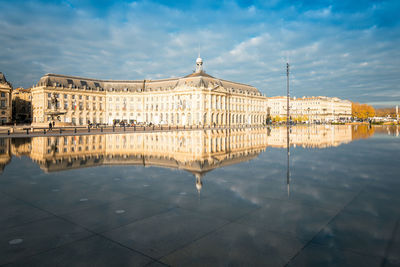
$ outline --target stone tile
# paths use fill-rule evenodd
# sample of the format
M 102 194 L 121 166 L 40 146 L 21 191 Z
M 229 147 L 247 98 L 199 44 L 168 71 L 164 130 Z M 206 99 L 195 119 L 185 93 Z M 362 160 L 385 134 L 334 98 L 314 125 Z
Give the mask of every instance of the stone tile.
M 126 199 L 115 201 L 109 204 L 96 206 L 70 213 L 61 215 L 61 216 L 73 222 L 83 226 L 95 232 L 101 232 L 113 229 L 123 225 L 125 225 L 141 219 L 165 212 L 172 209 L 166 205 L 149 200 L 137 197 L 131 197 Z
M 146 267 L 161 267 L 170 266 L 165 264 L 164 264 L 158 261 L 154 261 L 146 265 Z
M 75 211 L 94 206 L 107 204 L 112 202 L 126 198 L 131 196 L 123 193 L 112 191 L 102 190 L 97 187 L 92 187 L 82 188 L 78 187 L 74 190 L 70 190 L 66 191 L 62 189 L 57 188 L 52 190 L 51 194 L 47 194 L 42 196 L 42 198 L 32 201 L 33 204 L 43 209 L 51 212 L 57 214 L 61 214 Z
M 161 262 L 174 266 L 282 266 L 290 260 L 303 246 L 302 242 L 286 235 L 268 231 L 261 227 L 249 226 L 232 223 L 212 233 L 160 259 Z
M 10 265 L 11 266 L 30 266 L 51 267 L 55 266 L 59 267 L 66 266 L 82 267 L 91 266 L 95 267 L 108 266 L 144 266 L 154 260 L 141 254 L 119 245 L 118 244 L 100 236 L 94 236 L 89 238 L 77 241 L 69 244 L 32 257 L 27 258 Z
M 291 234 L 303 240 L 308 241 L 324 227 L 335 215 L 336 211 L 310 206 L 290 202 L 281 200 L 271 200 L 267 203 L 265 203 L 263 207 L 245 216 L 237 221 L 237 223 L 264 227 L 266 229 L 279 232 Z
M 201 214 L 212 217 L 233 221 L 244 215 L 253 211 L 259 208 L 259 206 L 251 203 L 249 201 L 235 197 L 225 197 L 212 197 L 201 199 L 195 198 L 191 198 L 190 201 L 184 201 L 178 204 L 179 206 L 185 209 Z
M 268 190 L 272 192 L 266 193 L 265 197 L 276 199 L 287 200 L 294 203 L 300 203 L 306 205 L 318 207 L 326 209 L 330 209 L 338 211 L 344 207 L 348 203 L 358 194 L 358 192 L 341 190 L 330 189 L 314 185 L 294 185 L 290 185 L 289 193 L 286 185 L 280 190 L 275 190 L 278 188 L 272 188 Z
M 21 201 L 4 195 L 0 195 L 0 208 L 1 212 L 0 221 L 0 229 L 4 229 L 10 227 L 16 226 L 43 218 L 51 216 L 50 214 L 29 205 L 28 205 Z
M 296 257 L 292 259 L 288 265 L 289 266 L 335 266 L 342 267 L 346 266 L 350 267 L 357 266 L 381 266 L 382 258 L 364 255 L 348 251 L 329 248 L 314 244 L 310 244 L 303 249 Z
M 390 241 L 387 247 L 386 254 L 385 252 L 385 257 L 390 261 L 388 262 L 398 263 L 400 267 L 400 219 L 398 219 L 396 223 L 395 227 L 392 232 Z
M 152 257 L 159 258 L 175 250 L 224 225 L 226 221 L 214 218 L 202 216 L 195 213 L 177 208 L 165 213 L 153 216 L 124 226 L 103 234 L 109 238 Z
M 375 217 L 379 219 L 391 220 L 396 219 L 400 216 L 400 208 L 399 210 L 400 201 L 392 195 L 377 191 L 363 190 L 360 194 L 345 207 L 343 211 L 357 215 L 363 216 L 362 215 Z
M 246 200 L 231 195 L 227 195 L 208 197 L 199 196 L 196 191 L 196 194 L 187 194 L 181 191 L 170 195 L 162 194 L 164 195 L 153 199 L 171 206 L 177 206 L 187 210 L 195 212 L 207 216 L 214 217 L 227 220 L 234 220 L 258 208 L 258 205 L 253 204 Z
M 6 230 L 0 232 L 0 240 L 2 240 L 0 244 L 0 264 L 2 264 L 15 261 L 24 257 L 32 255 L 81 239 L 90 235 L 90 233 L 78 226 L 57 218 L 45 218 L 47 219 L 40 220 L 20 226 L 6 229 Z
M 83 190 L 87 187 L 84 183 L 73 181 L 68 180 L 64 181 L 56 179 L 50 179 L 50 177 L 41 177 L 37 179 L 18 179 L 12 179 L 15 180 L 13 184 L 7 185 L 7 194 L 8 194 L 28 202 L 35 202 L 62 194 L 70 193 L 71 194 L 79 190 Z
M 325 227 L 318 234 L 312 241 L 314 243 L 320 244 L 333 249 L 348 250 L 368 255 L 371 255 L 383 257 L 388 243 L 390 241 L 392 232 L 395 225 L 395 220 L 389 220 L 389 221 L 371 216 L 349 214 L 349 213 L 342 212 Z
M 400 261 L 398 260 L 386 259 L 381 265 L 381 266 L 388 267 L 396 267 L 400 266 Z

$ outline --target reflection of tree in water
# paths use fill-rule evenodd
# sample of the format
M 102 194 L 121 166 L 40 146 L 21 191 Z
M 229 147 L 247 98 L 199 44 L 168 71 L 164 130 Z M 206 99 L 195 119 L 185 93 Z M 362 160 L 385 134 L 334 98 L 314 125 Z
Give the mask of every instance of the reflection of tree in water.
M 399 126 L 391 125 L 386 125 L 382 126 L 376 126 L 375 129 L 375 133 L 385 134 L 390 135 L 398 136 L 399 134 Z
M 363 139 L 370 138 L 373 134 L 374 136 L 375 128 L 376 127 L 371 127 L 368 125 L 356 125 L 352 127 L 352 140 Z

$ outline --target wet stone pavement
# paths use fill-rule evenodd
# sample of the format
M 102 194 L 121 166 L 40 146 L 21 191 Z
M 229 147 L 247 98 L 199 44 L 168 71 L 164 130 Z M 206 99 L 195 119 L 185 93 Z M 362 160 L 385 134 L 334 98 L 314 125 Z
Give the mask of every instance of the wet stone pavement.
M 290 178 L 288 183 L 286 164 L 286 150 L 281 148 L 268 148 L 254 159 L 215 169 L 202 176 L 202 189 L 198 190 L 195 176 L 188 171 L 154 166 L 102 166 L 47 173 L 28 157 L 14 157 L 4 169 L 0 177 L 0 266 L 11 266 L 400 266 L 400 191 L 399 138 L 376 135 L 368 139 L 356 141 L 336 147 L 319 149 L 297 147 L 291 149 Z

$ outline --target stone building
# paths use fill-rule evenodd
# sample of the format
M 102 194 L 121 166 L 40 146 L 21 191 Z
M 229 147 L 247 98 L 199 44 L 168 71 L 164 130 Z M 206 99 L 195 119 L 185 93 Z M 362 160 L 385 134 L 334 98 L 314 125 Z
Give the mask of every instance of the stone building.
M 101 80 L 60 75 L 46 73 L 32 89 L 33 123 L 37 125 L 46 124 L 50 121 L 55 120 L 56 124 L 85 125 L 89 123 L 98 123 L 111 124 L 123 121 L 127 123 L 147 123 L 182 126 L 187 125 L 225 126 L 250 125 L 261 125 L 266 121 L 267 109 L 267 98 L 261 94 L 257 88 L 247 85 L 215 78 L 204 72 L 202 59 L 198 57 L 196 61 L 196 71 L 184 77 L 159 80 L 135 80 L 131 81 Z
M 0 73 L 0 124 L 9 123 L 12 121 L 12 103 L 11 99 L 12 85 L 6 79 L 3 73 L 1 71 Z
M 350 101 L 341 99 L 334 97 L 319 96 L 315 97 L 290 98 L 289 106 L 291 119 L 301 118 L 310 122 L 321 122 L 344 121 L 350 120 L 352 115 L 352 106 Z M 274 97 L 268 98 L 268 106 L 271 117 L 275 117 L 277 116 L 286 118 L 287 114 L 287 96 L 278 96 Z
M 12 115 L 13 121 L 20 122 L 31 122 L 32 120 L 32 111 L 31 102 L 32 104 L 31 90 L 30 88 L 26 89 L 22 88 L 17 88 L 12 91 Z

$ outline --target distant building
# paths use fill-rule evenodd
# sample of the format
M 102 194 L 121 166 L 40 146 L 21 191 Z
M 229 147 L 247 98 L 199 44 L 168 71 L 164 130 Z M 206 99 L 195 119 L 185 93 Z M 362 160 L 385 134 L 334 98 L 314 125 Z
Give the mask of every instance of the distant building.
M 334 97 L 319 96 L 317 97 L 290 98 L 289 106 L 291 119 L 301 118 L 311 122 L 322 122 L 345 121 L 350 120 L 352 115 L 352 106 L 350 101 L 341 99 Z M 287 114 L 287 96 L 268 97 L 268 105 L 271 117 L 275 117 L 277 116 L 286 118 Z
M 12 106 L 11 97 L 12 85 L 6 79 L 3 73 L 1 71 L 0 74 L 0 124 L 8 123 L 11 122 L 12 118 Z
M 267 111 L 267 98 L 261 94 L 257 88 L 247 85 L 215 78 L 204 72 L 202 60 L 199 56 L 196 61 L 196 71 L 184 77 L 159 80 L 136 80 L 130 81 L 100 80 L 52 74 L 45 74 L 32 90 L 33 124 L 46 124 L 54 120 L 56 124 L 85 125 L 89 123 L 100 123 L 111 124 L 120 122 L 133 123 L 147 123 L 184 126 L 185 125 L 227 126 L 246 125 L 261 125 L 266 121 Z
M 31 93 L 31 89 L 17 88 L 12 91 L 12 113 L 13 121 L 20 122 L 31 122 L 32 120 L 32 109 L 31 104 L 32 100 Z

